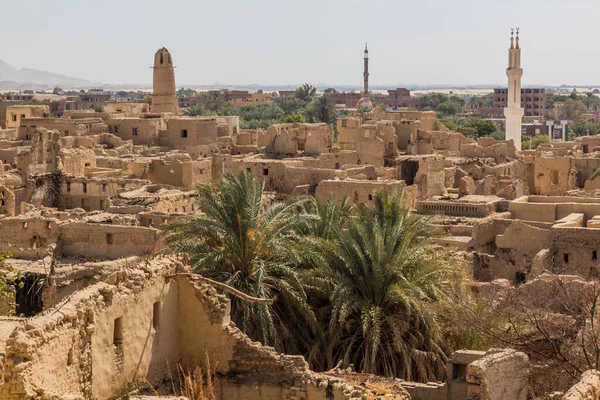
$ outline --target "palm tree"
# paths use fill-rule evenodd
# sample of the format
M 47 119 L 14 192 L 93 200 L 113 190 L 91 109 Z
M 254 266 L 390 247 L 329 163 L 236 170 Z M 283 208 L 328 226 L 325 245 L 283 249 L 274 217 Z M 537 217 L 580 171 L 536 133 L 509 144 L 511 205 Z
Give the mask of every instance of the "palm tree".
M 323 203 L 316 198 L 311 196 L 305 206 L 304 212 L 315 217 L 309 221 L 309 227 L 308 236 L 319 239 L 332 240 L 336 231 L 343 229 L 347 222 L 354 208 L 354 203 L 350 202 L 347 197 L 339 201 L 332 195 L 326 203 Z
M 295 97 L 306 103 L 310 102 L 315 98 L 316 94 L 316 88 L 308 83 L 304 83 L 304 84 L 296 89 L 296 92 Z
M 203 107 L 199 107 L 196 105 L 192 105 L 183 111 L 182 114 L 185 116 L 200 116 L 204 115 L 204 111 Z
M 373 195 L 374 208 L 358 205 L 356 218 L 349 220 L 345 229 L 336 228 L 332 240 L 323 246 L 327 263 L 311 272 L 329 298 L 329 327 L 324 348 L 312 353 L 326 354 L 329 369 L 341 361 L 344 367 L 353 364 L 359 371 L 413 380 L 434 379 L 443 376 L 447 359 L 437 323 L 428 309 L 427 304 L 442 298 L 445 289 L 456 280 L 455 269 L 447 264 L 443 254 L 436 251 L 429 239 L 435 234 L 427 218 L 411 214 L 403 205 L 401 193 L 390 195 L 384 189 Z
M 165 242 L 164 253 L 186 254 L 194 272 L 234 288 L 250 296 L 275 300 L 272 305 L 245 302 L 237 297 L 230 297 L 232 319 L 238 327 L 253 339 L 287 352 L 298 352 L 298 342 L 311 342 L 318 331 L 317 321 L 308 304 L 297 266 L 315 254 L 314 250 L 302 244 L 302 237 L 295 232 L 306 231 L 311 217 L 295 211 L 304 207 L 306 199 L 299 199 L 287 204 L 277 202 L 266 207 L 263 203 L 264 182 L 255 180 L 250 172 L 244 171 L 236 178 L 227 175 L 216 185 L 203 184 L 197 187 L 197 204 L 204 215 L 186 215 L 161 226 Z
M 313 100 L 309 105 L 309 113 L 312 118 L 316 122 L 323 122 L 328 124 L 332 123 L 334 118 L 336 115 L 335 105 L 331 99 L 329 95 L 325 94 Z

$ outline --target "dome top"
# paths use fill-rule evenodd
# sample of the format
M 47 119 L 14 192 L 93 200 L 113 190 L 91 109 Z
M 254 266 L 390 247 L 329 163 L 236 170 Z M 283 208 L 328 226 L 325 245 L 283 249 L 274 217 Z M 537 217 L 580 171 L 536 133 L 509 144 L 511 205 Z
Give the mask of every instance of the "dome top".
M 357 106 L 357 108 L 360 109 L 365 108 L 372 109 L 373 107 L 371 100 L 367 97 L 363 97 L 358 101 Z

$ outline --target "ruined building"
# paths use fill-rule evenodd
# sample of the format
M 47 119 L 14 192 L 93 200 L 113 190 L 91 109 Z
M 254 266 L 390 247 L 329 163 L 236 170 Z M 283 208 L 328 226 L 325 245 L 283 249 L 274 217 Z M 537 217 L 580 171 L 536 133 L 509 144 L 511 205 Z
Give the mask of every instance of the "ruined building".
M 155 55 L 153 108 L 149 114 L 143 106 L 111 106 L 104 112 L 68 112 L 61 118 L 50 118 L 44 110 L 30 106 L 4 110 L 6 120 L 18 112 L 16 124 L 0 131 L 0 232 L 0 253 L 12 253 L 4 267 L 14 299 L 1 299 L 0 348 L 3 380 L 0 386 L 0 399 L 71 399 L 141 398 L 176 395 L 168 381 L 175 365 L 190 369 L 210 358 L 216 366 L 215 391 L 219 399 L 412 399 L 455 400 L 526 399 L 531 375 L 538 379 L 543 365 L 517 350 L 457 351 L 450 358 L 445 382 L 421 383 L 387 380 L 391 392 L 384 395 L 369 385 L 371 377 L 344 370 L 312 373 L 303 357 L 280 354 L 249 339 L 230 322 L 229 303 L 205 278 L 191 275 L 180 259 L 155 256 L 161 247 L 157 228 L 176 217 L 198 213 L 196 185 L 248 170 L 264 182 L 270 197 L 283 201 L 309 194 L 324 202 L 333 197 L 371 205 L 375 190 L 403 191 L 405 204 L 416 213 L 427 215 L 440 235 L 434 240 L 462 257 L 473 280 L 473 293 L 484 293 L 494 287 L 534 302 L 540 298 L 538 289 L 549 274 L 568 275 L 582 287 L 600 276 L 600 178 L 595 177 L 600 165 L 600 137 L 584 137 L 572 142 L 542 145 L 536 150 L 520 151 L 515 140 L 475 139 L 451 131 L 438 121 L 434 112 L 371 110 L 339 118 L 337 142 L 329 124 L 279 123 L 264 129 L 240 129 L 238 117 L 186 117 L 177 115 L 172 56 L 163 48 Z M 573 389 L 562 387 L 564 400 L 587 399 L 581 393 L 599 393 L 598 373 L 590 370 Z M 368 95 L 368 54 L 365 50 L 365 91 Z M 511 62 L 518 68 L 518 52 L 511 52 Z

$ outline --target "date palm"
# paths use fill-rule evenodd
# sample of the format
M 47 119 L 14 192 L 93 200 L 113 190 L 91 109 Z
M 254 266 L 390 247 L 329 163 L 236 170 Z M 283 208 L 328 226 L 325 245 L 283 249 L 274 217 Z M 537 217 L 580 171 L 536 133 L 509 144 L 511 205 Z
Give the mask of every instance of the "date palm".
M 429 239 L 435 234 L 427 218 L 411 214 L 403 205 L 401 194 L 389 194 L 385 191 L 377 191 L 373 197 L 374 207 L 358 205 L 356 217 L 348 221 L 345 229 L 336 228 L 333 237 L 324 247 L 327 263 L 312 271 L 315 281 L 321 282 L 321 288 L 329 297 L 329 327 L 324 348 L 313 353 L 324 354 L 329 368 L 340 362 L 345 366 L 353 363 L 356 369 L 364 372 L 398 377 L 410 380 L 427 380 L 442 376 L 447 359 L 437 323 L 426 305 L 441 298 L 458 275 L 445 261 L 442 253 L 437 252 Z
M 326 203 L 321 202 L 315 197 L 311 196 L 305 205 L 304 212 L 312 216 L 308 224 L 309 228 L 308 235 L 316 239 L 333 240 L 335 232 L 343 228 L 347 222 L 355 205 L 346 198 L 339 201 L 332 195 Z
M 304 84 L 296 89 L 295 97 L 302 101 L 306 103 L 310 102 L 315 98 L 317 89 L 312 85 L 308 83 L 304 83 Z
M 306 230 L 312 216 L 295 211 L 303 208 L 307 199 L 299 199 L 288 204 L 276 203 L 267 206 L 263 204 L 264 181 L 255 180 L 250 172 L 244 170 L 237 179 L 228 175 L 215 185 L 204 184 L 197 187 L 197 204 L 204 215 L 186 215 L 161 226 L 165 243 L 163 253 L 187 254 L 193 271 L 206 277 L 230 286 L 248 295 L 259 298 L 275 299 L 272 305 L 251 303 L 230 295 L 232 319 L 238 327 L 253 339 L 274 347 L 281 351 L 298 352 L 297 342 L 306 341 L 318 332 L 317 322 L 308 304 L 298 266 L 314 254 L 314 250 L 302 244 L 302 236 L 296 233 Z
M 204 111 L 203 107 L 200 107 L 196 105 L 192 105 L 183 111 L 182 114 L 185 116 L 192 116 L 190 117 L 196 116 L 200 116 L 204 115 Z

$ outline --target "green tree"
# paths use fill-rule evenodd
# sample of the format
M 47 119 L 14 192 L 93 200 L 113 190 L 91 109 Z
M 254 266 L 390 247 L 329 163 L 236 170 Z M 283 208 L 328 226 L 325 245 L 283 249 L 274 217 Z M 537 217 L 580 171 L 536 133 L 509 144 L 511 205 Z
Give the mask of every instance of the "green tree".
M 264 181 L 255 180 L 251 172 L 243 170 L 237 179 L 227 175 L 216 185 L 203 184 L 197 187 L 197 202 L 199 209 L 205 215 L 188 215 L 177 218 L 161 227 L 165 242 L 164 253 L 186 254 L 194 272 L 227 285 L 250 296 L 274 300 L 272 305 L 246 302 L 236 297 L 231 297 L 231 316 L 236 325 L 253 339 L 274 347 L 281 351 L 297 352 L 297 341 L 318 333 L 318 324 L 309 306 L 297 266 L 317 254 L 309 246 L 303 245 L 302 238 L 297 232 L 306 231 L 310 215 L 295 212 L 304 207 L 306 199 L 297 199 L 289 203 L 275 203 L 267 206 L 263 204 Z
M 295 97 L 306 103 L 310 102 L 315 98 L 316 94 L 316 88 L 308 83 L 304 83 L 304 84 L 296 89 L 296 92 Z
M 62 93 L 63 93 L 63 89 L 59 87 L 55 87 L 53 90 L 53 94 L 58 95 Z
M 522 144 L 521 145 L 523 150 L 527 150 L 531 149 L 532 150 L 536 149 L 539 145 L 546 143 L 550 143 L 550 138 L 546 135 L 538 135 L 531 137 L 527 136 L 523 136 Z
M 279 106 L 285 116 L 286 115 L 298 113 L 302 113 L 304 109 L 304 105 L 302 101 L 297 98 L 285 98 L 280 102 Z
M 191 116 L 189 117 L 200 116 L 205 115 L 205 111 L 200 107 L 196 105 L 193 105 L 187 108 L 188 109 L 183 110 L 182 114 L 185 116 Z
M 316 122 L 323 122 L 329 124 L 333 123 L 336 115 L 336 111 L 334 102 L 331 99 L 329 95 L 325 94 L 321 96 L 316 98 L 309 104 L 307 112 L 310 120 Z
M 447 115 L 450 116 L 455 115 L 460 112 L 461 108 L 460 104 L 459 103 L 448 100 L 438 105 L 439 106 L 435 109 L 436 113 L 443 115 Z
M 289 114 L 282 117 L 281 120 L 282 123 L 303 123 L 307 122 L 304 115 L 300 113 L 292 113 L 294 114 Z
M 458 125 L 450 118 L 441 118 L 443 119 L 438 119 L 439 122 L 451 131 L 453 132 L 457 132 L 458 130 Z
M 432 245 L 431 239 L 434 235 L 434 229 L 427 218 L 413 214 L 403 205 L 401 193 L 389 194 L 383 189 L 373 194 L 373 208 L 358 204 L 356 218 L 349 220 L 345 229 L 334 229 L 334 239 L 323 246 L 327 263 L 312 272 L 316 280 L 324 283 L 330 300 L 330 316 L 324 351 L 331 367 L 341 360 L 344 367 L 353 364 L 359 371 L 414 380 L 435 379 L 443 374 L 447 359 L 437 323 L 427 306 L 443 298 L 446 288 L 456 281 L 458 274 L 445 255 Z
M 581 136 L 591 136 L 600 134 L 600 122 L 585 121 L 576 121 L 570 125 L 570 136 L 578 137 Z
M 458 126 L 457 131 L 467 136 L 476 138 L 479 137 L 483 137 L 497 135 L 499 130 L 498 126 L 495 122 L 488 120 L 477 118 L 465 118 L 458 120 Z
M 328 88 L 324 90 L 324 93 L 327 94 L 333 93 L 337 93 L 337 90 L 334 88 Z
M 215 112 L 221 108 L 226 103 L 219 93 L 215 91 L 211 91 L 209 92 L 201 92 L 197 93 L 196 97 L 198 106 L 203 108 L 208 111 L 212 111 Z
M 572 120 L 575 121 L 581 119 L 582 114 L 584 114 L 587 110 L 585 104 L 580 100 L 573 100 L 572 98 L 568 98 L 563 104 L 559 114 L 560 119 Z
M 304 212 L 315 217 L 309 221 L 309 229 L 308 234 L 315 238 L 330 240 L 334 239 L 335 233 L 343 228 L 349 219 L 354 208 L 354 204 L 346 198 L 339 201 L 332 195 L 326 203 L 322 203 L 314 196 L 310 196 L 310 201 L 305 204 Z

